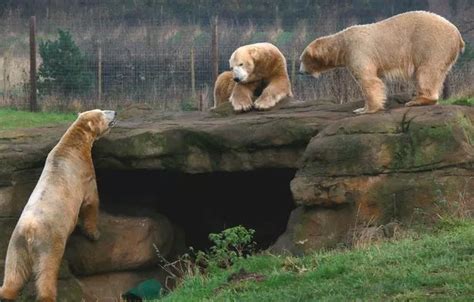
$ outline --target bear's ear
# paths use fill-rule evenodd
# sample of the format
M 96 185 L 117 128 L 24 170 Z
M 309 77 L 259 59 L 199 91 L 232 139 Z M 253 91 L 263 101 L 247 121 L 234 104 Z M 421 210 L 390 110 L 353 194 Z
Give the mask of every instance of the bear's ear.
M 99 134 L 99 130 L 100 130 L 98 126 L 92 121 L 88 121 L 87 124 L 90 129 L 92 133 Z
M 325 38 L 318 40 L 318 44 L 315 48 L 316 53 L 315 54 L 317 57 L 324 61 L 328 61 L 330 57 L 335 55 L 334 54 L 336 53 L 336 49 L 334 44 L 333 41 L 328 38 Z
M 252 57 L 254 61 L 258 60 L 260 56 L 260 53 L 256 47 L 252 47 L 249 49 L 249 53 L 251 57 Z
M 314 44 L 309 48 L 310 50 L 310 54 L 312 58 L 320 58 L 325 56 L 326 52 L 326 43 L 322 40 L 319 39 L 314 42 Z

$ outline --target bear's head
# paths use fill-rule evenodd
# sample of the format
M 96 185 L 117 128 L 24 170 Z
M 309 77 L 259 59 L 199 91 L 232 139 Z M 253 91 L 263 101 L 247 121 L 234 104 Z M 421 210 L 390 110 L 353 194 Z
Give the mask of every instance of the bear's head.
M 331 56 L 338 55 L 335 53 L 333 53 L 331 48 L 327 40 L 328 39 L 324 37 L 315 40 L 308 45 L 303 52 L 300 57 L 300 67 L 299 74 L 307 74 L 311 75 L 316 78 L 323 72 L 324 72 L 335 67 L 331 62 L 333 61 Z
M 257 76 L 254 71 L 256 65 L 259 58 L 259 51 L 257 47 L 251 45 L 248 45 L 237 48 L 233 53 L 230 58 L 229 62 L 230 68 L 233 73 L 233 80 L 238 83 L 247 83 L 252 82 L 258 80 Z
M 82 128 L 91 133 L 96 140 L 109 132 L 111 127 L 115 126 L 116 120 L 116 111 L 95 109 L 85 112 L 79 113 L 76 123 Z

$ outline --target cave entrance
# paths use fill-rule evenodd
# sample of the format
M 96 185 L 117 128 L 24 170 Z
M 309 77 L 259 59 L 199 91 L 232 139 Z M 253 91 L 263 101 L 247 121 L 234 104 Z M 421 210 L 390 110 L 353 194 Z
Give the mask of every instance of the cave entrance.
M 255 239 L 258 249 L 267 249 L 285 230 L 290 213 L 295 208 L 290 189 L 290 182 L 297 170 L 291 169 L 266 169 L 247 172 L 223 172 L 199 174 L 188 174 L 173 172 L 142 170 L 123 171 L 113 170 L 97 170 L 97 179 L 102 208 L 108 213 L 129 216 L 147 216 L 151 213 L 159 213 L 168 217 L 172 223 L 180 227 L 185 233 L 186 245 L 203 250 L 207 249 L 211 244 L 208 238 L 209 233 L 216 233 L 233 226 L 242 225 L 255 230 Z

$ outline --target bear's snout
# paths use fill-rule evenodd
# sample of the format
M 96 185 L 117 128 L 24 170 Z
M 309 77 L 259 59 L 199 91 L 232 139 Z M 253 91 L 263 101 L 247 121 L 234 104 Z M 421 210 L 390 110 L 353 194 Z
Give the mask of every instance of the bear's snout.
M 238 83 L 239 81 L 240 83 L 240 79 L 238 77 L 234 77 L 233 80 Z
M 309 74 L 306 69 L 305 65 L 302 63 L 301 62 L 300 67 L 298 73 L 300 75 L 307 75 Z
M 111 127 L 115 125 L 116 119 L 116 112 L 111 110 L 104 110 L 103 112 L 108 123 L 108 126 Z

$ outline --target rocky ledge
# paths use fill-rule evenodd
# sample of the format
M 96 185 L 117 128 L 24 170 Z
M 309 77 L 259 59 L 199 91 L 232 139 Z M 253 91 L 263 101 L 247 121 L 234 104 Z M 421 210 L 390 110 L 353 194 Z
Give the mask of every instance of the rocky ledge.
M 270 169 L 290 171 L 294 176 L 286 185 L 291 192 L 293 206 L 287 212 L 286 229 L 270 248 L 276 252 L 304 253 L 316 249 L 333 247 L 350 242 L 351 235 L 358 225 L 379 226 L 423 220 L 427 221 L 450 212 L 470 214 L 474 208 L 474 108 L 457 106 L 436 106 L 405 108 L 394 100 L 387 111 L 370 115 L 356 116 L 351 113 L 354 108 L 360 107 L 361 102 L 340 105 L 328 104 L 288 102 L 271 111 L 233 114 L 225 106 L 213 113 L 157 113 L 144 106 L 135 106 L 121 113 L 118 125 L 108 136 L 97 142 L 94 148 L 94 159 L 97 170 L 119 171 L 159 171 L 190 175 L 229 173 L 251 173 Z M 106 233 L 113 234 L 99 244 L 93 246 L 80 236 L 72 236 L 66 257 L 75 276 L 82 278 L 83 289 L 88 280 L 111 279 L 104 274 L 125 274 L 117 271 L 134 271 L 156 265 L 149 247 L 157 240 L 167 253 L 183 245 L 183 237 L 172 218 L 155 215 L 145 221 L 122 218 L 125 228 L 114 217 L 104 219 Z M 47 128 L 0 131 L 0 259 L 4 259 L 6 246 L 13 227 L 38 177 L 47 154 L 68 126 L 61 125 Z M 121 245 L 123 250 L 116 259 L 101 259 L 101 255 Z M 186 207 L 195 200 L 168 200 L 168 207 Z M 137 247 L 138 241 L 142 242 L 141 255 L 131 255 L 130 244 Z M 220 203 L 225 205 L 229 192 L 221 192 Z M 269 206 L 264 215 L 272 216 L 273 210 Z M 203 217 L 203 224 L 217 217 Z M 272 178 L 267 176 L 264 181 L 272 183 Z M 238 180 L 234 190 L 240 190 Z M 134 236 L 134 230 L 143 232 Z M 95 250 L 95 257 L 88 257 Z

